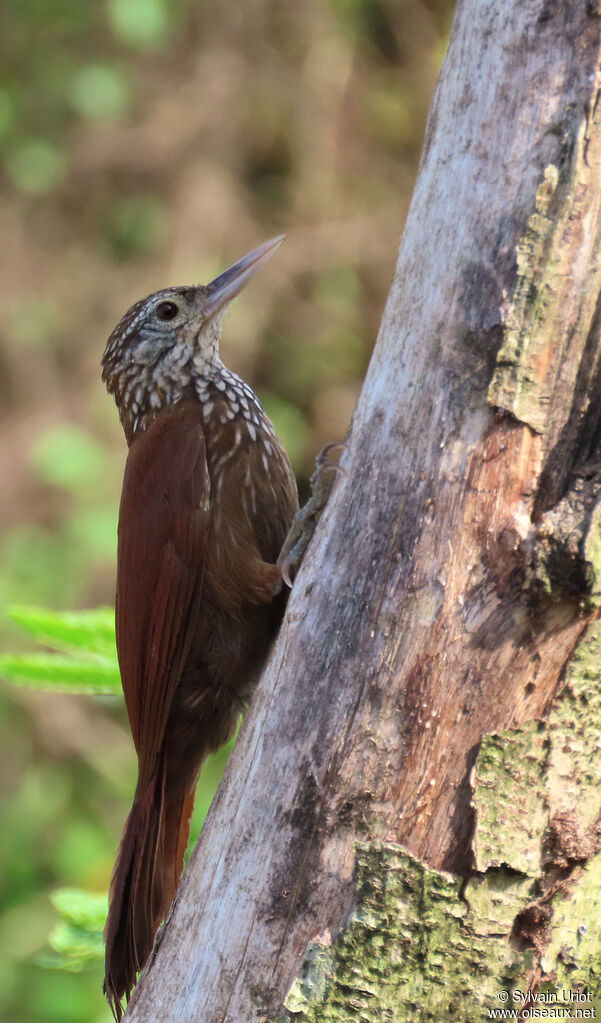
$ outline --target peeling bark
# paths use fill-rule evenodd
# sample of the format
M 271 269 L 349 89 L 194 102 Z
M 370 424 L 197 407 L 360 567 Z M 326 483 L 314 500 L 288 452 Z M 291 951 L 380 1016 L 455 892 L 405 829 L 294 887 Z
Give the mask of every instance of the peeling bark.
M 598 592 L 601 588 L 599 447 L 601 442 L 601 252 L 600 9 L 580 0 L 461 0 L 428 124 L 422 161 L 383 323 L 330 500 L 294 586 L 285 621 L 173 910 L 127 1014 L 132 1021 L 388 1020 L 481 1020 L 503 990 L 521 990 L 530 998 L 554 985 L 600 994 L 597 924 L 601 875 Z

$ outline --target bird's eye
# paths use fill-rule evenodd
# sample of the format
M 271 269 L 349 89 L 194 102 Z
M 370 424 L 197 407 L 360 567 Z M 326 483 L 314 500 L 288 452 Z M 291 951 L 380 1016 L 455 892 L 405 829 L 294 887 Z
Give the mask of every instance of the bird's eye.
M 162 301 L 156 306 L 155 311 L 156 314 L 159 319 L 166 321 L 174 319 L 179 314 L 179 307 L 172 301 Z

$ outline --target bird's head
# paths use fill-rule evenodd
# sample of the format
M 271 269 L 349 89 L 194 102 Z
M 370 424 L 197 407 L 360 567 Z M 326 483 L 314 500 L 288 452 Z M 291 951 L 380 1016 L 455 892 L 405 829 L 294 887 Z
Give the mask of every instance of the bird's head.
M 210 367 L 220 365 L 219 347 L 223 318 L 227 307 L 257 272 L 273 255 L 284 239 L 283 234 L 260 245 L 230 267 L 207 285 L 170 287 L 154 293 L 138 301 L 126 312 L 109 337 L 102 360 L 102 375 L 108 389 L 115 397 L 124 425 L 126 419 L 135 422 L 149 411 L 156 411 L 180 397 L 194 372 L 200 375 Z

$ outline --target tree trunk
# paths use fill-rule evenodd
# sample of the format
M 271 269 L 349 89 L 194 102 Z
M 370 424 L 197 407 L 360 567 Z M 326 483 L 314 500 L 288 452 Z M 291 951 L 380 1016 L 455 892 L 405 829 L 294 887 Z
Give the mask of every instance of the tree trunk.
M 601 319 L 601 135 L 599 123 L 601 8 L 592 0 L 460 0 L 447 55 L 430 113 L 419 174 L 383 323 L 330 501 L 294 586 L 285 622 L 169 919 L 127 1014 L 132 1021 L 387 1020 L 481 1020 L 503 1005 L 504 991 L 536 992 L 545 984 L 571 992 L 585 1010 L 601 987 L 597 925 L 601 903 L 601 698 L 598 685 L 601 481 L 601 364 L 598 344 Z

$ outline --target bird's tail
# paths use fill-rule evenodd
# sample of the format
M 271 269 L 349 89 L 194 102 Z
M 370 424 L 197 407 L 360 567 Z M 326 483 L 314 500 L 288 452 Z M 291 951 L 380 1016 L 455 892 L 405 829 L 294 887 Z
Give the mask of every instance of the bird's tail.
M 146 780 L 139 780 L 132 809 L 126 823 L 110 886 L 109 911 L 104 934 L 106 950 L 104 991 L 117 1021 L 121 1020 L 123 995 L 128 1000 L 138 974 L 151 952 L 155 933 L 168 911 L 179 884 L 190 828 L 190 819 L 194 803 L 195 786 L 176 792 L 166 792 L 164 761 L 162 757 L 155 772 Z

